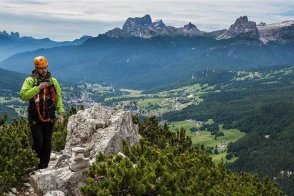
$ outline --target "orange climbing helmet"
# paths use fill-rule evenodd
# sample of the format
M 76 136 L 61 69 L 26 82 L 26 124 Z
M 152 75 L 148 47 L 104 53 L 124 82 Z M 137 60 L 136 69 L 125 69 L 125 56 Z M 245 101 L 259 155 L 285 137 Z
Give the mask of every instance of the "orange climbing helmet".
M 48 66 L 48 62 L 45 57 L 41 56 L 38 56 L 34 58 L 34 62 L 35 68 L 37 68 L 46 69 Z

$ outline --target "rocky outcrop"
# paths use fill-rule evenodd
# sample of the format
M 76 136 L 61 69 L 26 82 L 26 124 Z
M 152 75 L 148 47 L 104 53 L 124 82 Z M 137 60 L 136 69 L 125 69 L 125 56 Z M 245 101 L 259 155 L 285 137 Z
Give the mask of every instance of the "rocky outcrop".
M 107 108 L 100 106 L 95 106 L 80 112 L 70 117 L 68 122 L 66 144 L 65 149 L 56 155 L 52 155 L 49 168 L 37 171 L 34 175 L 31 176 L 32 185 L 37 193 L 41 195 L 45 194 L 52 195 L 62 195 L 63 193 L 66 195 L 80 195 L 80 186 L 86 180 L 81 171 L 89 166 L 91 162 L 95 161 L 95 156 L 100 151 L 107 154 L 112 153 L 118 153 L 122 147 L 121 141 L 124 139 L 131 144 L 137 143 L 140 138 L 137 125 L 133 124 L 131 115 L 129 112 Z
M 195 25 L 190 22 L 191 23 L 189 23 L 183 26 L 185 27 L 181 28 L 178 28 L 178 34 L 181 35 L 193 37 L 194 36 L 202 36 L 206 34 L 208 34 L 204 32 L 199 30 Z
M 166 26 L 162 20 L 157 20 L 154 22 L 152 22 L 150 15 L 146 15 L 142 18 L 138 17 L 132 18 L 128 18 L 121 29 L 120 28 L 116 28 L 105 33 L 107 36 L 116 38 L 123 37 L 127 38 L 131 37 L 152 38 L 150 37 L 161 36 L 190 36 L 190 37 L 194 36 L 198 36 L 205 35 L 206 33 L 202 31 L 199 30 L 196 26 L 191 23 L 187 24 L 180 28 L 176 28 L 171 26 Z
M 139 17 L 131 18 L 131 17 L 127 19 L 122 28 L 123 31 L 131 33 L 135 31 L 140 30 L 148 29 L 148 28 L 152 23 L 152 21 L 150 15 L 145 15 L 145 16 L 141 18 Z
M 87 109 L 84 111 L 79 111 L 77 114 L 70 117 L 69 120 L 67 129 L 68 133 L 65 146 L 64 153 L 72 155 L 72 149 L 75 147 L 81 147 L 86 149 L 85 156 L 91 160 L 95 159 L 95 155 L 100 151 L 107 154 L 112 153 L 118 153 L 121 149 L 121 140 L 124 139 L 132 144 L 138 141 L 138 129 L 137 125 L 133 124 L 131 114 L 127 112 L 120 110 L 107 109 L 107 108 L 99 106 L 94 106 L 94 107 Z
M 245 38 L 258 39 L 259 37 L 259 33 L 255 22 L 249 21 L 248 20 L 247 16 L 242 16 L 237 19 L 234 24 L 230 26 L 229 30 L 227 31 L 223 34 L 216 38 L 218 39 L 222 39 L 239 38 Z
M 277 42 L 283 44 L 289 43 L 294 41 L 294 21 L 286 21 L 278 23 L 270 24 L 261 23 L 257 25 L 256 22 L 248 21 L 248 16 L 242 16 L 237 19 L 234 24 L 232 24 L 228 30 L 224 29 L 210 32 L 209 33 L 199 30 L 195 25 L 190 22 L 183 27 L 177 28 L 170 26 L 165 25 L 162 20 L 157 20 L 153 23 L 149 14 L 143 17 L 128 18 L 124 24 L 122 29 L 116 28 L 105 33 L 107 36 L 116 38 L 123 37 L 127 38 L 134 37 L 149 38 L 157 36 L 174 36 L 203 37 L 211 37 L 217 40 L 228 39 L 248 39 L 259 40 L 264 43 L 271 42 Z
M 160 30 L 164 28 L 165 26 L 165 25 L 162 20 L 157 20 L 151 24 L 152 28 L 158 30 Z
M 291 21 L 286 21 L 278 23 L 269 24 L 261 23 L 258 25 L 257 26 L 260 36 L 260 38 L 259 38 L 263 43 L 272 42 L 276 42 L 284 44 L 291 42 L 294 42 L 294 22 L 293 20 Z
M 228 31 L 226 29 L 222 29 L 222 30 L 213 31 L 208 33 L 211 37 L 215 38 L 215 39 L 219 37 Z

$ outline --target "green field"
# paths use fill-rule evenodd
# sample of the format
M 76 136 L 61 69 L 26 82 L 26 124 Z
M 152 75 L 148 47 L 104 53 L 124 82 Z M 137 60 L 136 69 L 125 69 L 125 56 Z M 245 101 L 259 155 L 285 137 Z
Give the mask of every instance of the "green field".
M 204 94 L 214 89 L 214 86 L 210 86 L 206 84 L 202 85 L 198 84 L 194 84 L 174 89 L 155 93 L 153 94 L 150 93 L 146 94 L 144 92 L 135 90 L 127 89 L 119 89 L 123 94 L 123 95 L 107 97 L 103 100 L 112 102 L 112 106 L 113 105 L 120 107 L 124 107 L 133 106 L 137 108 L 142 111 L 147 111 L 154 115 L 163 114 L 172 111 L 178 111 L 183 109 L 193 104 L 196 105 L 204 101 L 200 96 L 200 95 Z
M 221 144 L 226 143 L 234 142 L 245 136 L 245 133 L 240 131 L 241 130 L 233 129 L 223 129 L 222 125 L 218 125 L 220 126 L 220 131 L 224 131 L 224 136 L 217 137 L 217 138 L 208 131 L 202 131 L 192 132 L 191 133 L 190 128 L 196 127 L 200 127 L 199 122 L 188 120 L 190 121 L 185 121 L 169 122 L 168 124 L 169 126 L 171 131 L 176 131 L 176 130 L 181 128 L 182 126 L 186 131 L 186 135 L 191 137 L 192 138 L 192 142 L 194 145 L 198 144 L 202 144 L 206 146 L 207 147 L 214 147 Z M 226 160 L 225 158 L 226 154 L 226 149 L 225 151 L 219 154 L 215 154 L 211 155 L 213 161 L 217 163 L 221 162 L 222 158 L 224 162 L 232 162 L 236 160 L 236 158 L 234 158 L 230 160 Z M 213 123 L 213 122 L 212 118 L 205 123 Z
M 226 152 L 222 152 L 224 153 L 210 155 L 210 158 L 211 156 L 213 162 L 216 163 L 220 163 L 222 161 L 225 163 L 230 163 L 235 161 L 239 158 L 235 157 L 234 157 L 230 160 L 228 160 L 225 158 L 227 154 Z
M 169 122 L 168 124 L 170 128 L 171 131 L 176 131 L 174 130 L 179 129 L 182 127 L 186 130 L 186 134 L 192 138 L 193 145 L 194 144 L 203 144 L 208 147 L 213 147 L 221 142 L 225 142 L 229 143 L 230 142 L 234 142 L 245 136 L 245 133 L 240 131 L 241 130 L 233 129 L 223 129 L 222 125 L 220 125 L 220 130 L 224 132 L 224 136 L 217 137 L 215 140 L 215 136 L 210 133 L 209 131 L 205 131 L 191 132 L 189 128 L 198 127 L 200 126 L 195 122 L 191 121 L 178 121 L 176 122 Z M 212 119 L 207 122 L 212 122 Z

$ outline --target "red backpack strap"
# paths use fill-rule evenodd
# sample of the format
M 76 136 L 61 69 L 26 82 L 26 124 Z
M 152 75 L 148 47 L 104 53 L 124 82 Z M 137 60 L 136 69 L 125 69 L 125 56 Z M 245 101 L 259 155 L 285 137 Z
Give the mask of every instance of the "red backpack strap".
M 55 88 L 52 77 L 50 77 L 49 80 L 50 83 L 49 90 L 52 97 L 52 100 L 55 104 L 56 100 L 56 97 Z

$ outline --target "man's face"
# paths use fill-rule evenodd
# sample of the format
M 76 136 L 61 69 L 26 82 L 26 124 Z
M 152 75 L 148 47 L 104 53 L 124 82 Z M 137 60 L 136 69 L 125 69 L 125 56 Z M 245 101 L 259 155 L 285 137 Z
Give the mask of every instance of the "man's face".
M 38 73 L 43 76 L 46 76 L 48 71 L 48 68 L 37 68 Z

